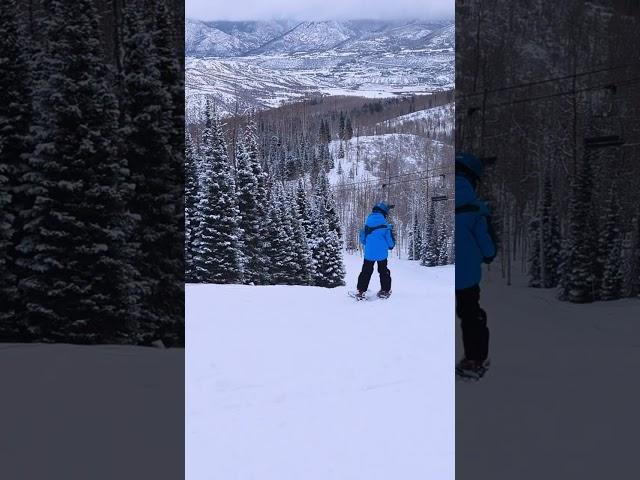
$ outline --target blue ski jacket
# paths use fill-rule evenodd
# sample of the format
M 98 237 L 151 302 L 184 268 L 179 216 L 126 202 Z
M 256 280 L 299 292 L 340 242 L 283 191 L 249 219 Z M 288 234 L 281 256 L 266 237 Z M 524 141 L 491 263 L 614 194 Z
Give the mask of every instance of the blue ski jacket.
M 456 290 L 468 288 L 479 284 L 481 277 L 481 263 L 491 263 L 496 254 L 496 246 L 489 225 L 488 218 L 490 214 L 489 209 L 486 204 L 477 197 L 470 181 L 463 175 L 456 175 L 455 184 L 455 204 L 456 208 L 455 227 L 455 286 Z
M 364 256 L 365 260 L 374 261 L 386 260 L 388 256 L 388 251 L 394 248 L 395 244 L 395 239 L 393 233 L 393 226 L 388 223 L 382 213 L 376 212 L 372 212 L 367 218 L 363 229 L 360 230 L 360 242 L 364 247 Z

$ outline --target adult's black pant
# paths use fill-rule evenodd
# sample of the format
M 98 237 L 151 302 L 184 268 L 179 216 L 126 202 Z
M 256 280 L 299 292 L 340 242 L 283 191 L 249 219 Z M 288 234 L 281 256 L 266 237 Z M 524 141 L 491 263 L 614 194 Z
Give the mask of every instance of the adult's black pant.
M 489 341 L 489 330 L 487 326 L 487 316 L 485 311 L 481 308 L 479 303 L 480 295 L 480 289 L 478 285 L 469 288 L 456 290 L 456 312 L 461 321 L 462 338 L 465 354 L 465 358 L 472 360 L 483 361 L 488 357 Z
M 360 291 L 366 291 L 368 288 L 370 280 L 374 270 L 374 264 L 377 262 L 364 259 L 362 270 L 358 278 L 357 289 Z M 380 280 L 381 290 L 386 291 L 391 291 L 391 278 L 390 271 L 387 266 L 387 260 L 377 261 Z

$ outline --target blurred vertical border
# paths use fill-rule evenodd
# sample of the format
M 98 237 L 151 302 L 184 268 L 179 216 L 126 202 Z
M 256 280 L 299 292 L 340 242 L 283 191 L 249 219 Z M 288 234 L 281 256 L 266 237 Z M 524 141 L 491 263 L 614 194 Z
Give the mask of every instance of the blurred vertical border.
M 172 0 L 6 0 L 0 10 L 0 356 L 4 408 L 0 417 L 5 435 L 0 444 L 0 460 L 5 478 L 159 478 L 176 479 L 184 475 L 184 169 L 184 2 Z
M 640 3 L 636 0 L 549 1 L 502 2 L 494 0 L 457 0 L 456 5 L 456 152 L 468 152 L 482 159 L 485 169 L 477 194 L 488 203 L 498 242 L 498 254 L 492 265 L 483 267 L 480 304 L 489 317 L 491 368 L 479 382 L 456 384 L 456 477 L 460 479 L 601 478 L 608 476 L 625 479 L 633 469 L 633 439 L 639 425 L 635 412 L 640 390 L 627 374 L 640 366 L 640 352 L 635 345 L 640 331 L 640 229 L 640 192 L 638 185 L 640 167 Z

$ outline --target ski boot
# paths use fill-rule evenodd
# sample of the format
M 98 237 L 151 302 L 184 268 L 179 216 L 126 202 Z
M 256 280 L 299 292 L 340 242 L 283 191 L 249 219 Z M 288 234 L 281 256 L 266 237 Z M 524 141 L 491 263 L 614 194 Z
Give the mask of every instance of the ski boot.
M 490 364 L 489 358 L 483 361 L 467 359 L 465 358 L 460 361 L 456 366 L 456 375 L 462 379 L 478 381 L 485 375 L 489 368 Z
M 366 291 L 356 291 L 354 298 L 359 301 L 367 300 L 366 299 Z
M 391 293 L 391 291 L 380 290 L 377 294 L 377 297 L 381 299 L 387 299 L 390 297 Z

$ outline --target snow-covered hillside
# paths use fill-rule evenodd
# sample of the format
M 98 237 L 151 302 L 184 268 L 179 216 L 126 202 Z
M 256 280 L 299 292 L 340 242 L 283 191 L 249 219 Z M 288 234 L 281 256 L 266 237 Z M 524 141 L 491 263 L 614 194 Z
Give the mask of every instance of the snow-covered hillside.
M 423 171 L 436 168 L 453 156 L 453 147 L 438 141 L 430 139 L 420 135 L 396 133 L 354 137 L 347 142 L 343 142 L 344 157 L 339 159 L 340 140 L 331 141 L 330 148 L 336 166 L 328 173 L 332 184 L 336 184 L 341 180 L 350 182 L 383 178 L 386 174 L 393 175 Z M 388 173 L 385 169 L 387 162 L 394 165 L 394 171 Z
M 195 121 L 193 115 L 204 96 L 215 97 L 222 111 L 234 111 L 237 101 L 242 110 L 255 107 L 262 108 L 277 106 L 283 101 L 291 101 L 310 94 L 351 95 L 379 98 L 411 93 L 423 93 L 454 88 L 454 30 L 452 22 L 375 22 L 361 21 L 339 22 L 335 21 L 294 23 L 290 22 L 210 22 L 188 21 L 186 28 L 186 99 L 188 120 Z
M 3 479 L 134 480 L 146 479 L 171 480 L 184 477 L 183 450 L 184 420 L 183 413 L 184 349 L 160 349 L 124 346 L 86 346 L 62 344 L 0 344 L 0 377 L 2 381 L 2 407 L 0 411 L 3 438 L 0 442 Z
M 455 123 L 454 114 L 455 107 L 454 102 L 446 105 L 418 111 L 404 115 L 382 122 L 384 126 L 394 128 L 403 127 L 409 125 L 413 125 L 422 131 L 429 131 L 432 136 L 439 135 L 452 135 Z
M 477 478 L 477 472 L 490 472 L 490 478 L 498 480 L 555 478 L 597 480 L 608 478 L 630 478 L 628 473 L 637 470 L 637 433 L 640 426 L 637 414 L 640 396 L 636 373 L 640 370 L 640 350 L 637 345 L 640 334 L 640 303 L 637 298 L 581 305 L 557 301 L 555 289 L 533 289 L 525 286 L 527 279 L 522 277 L 513 278 L 514 286 L 507 286 L 499 276 L 500 266 L 495 264 L 483 282 L 481 303 L 487 312 L 491 336 L 491 369 L 480 383 L 456 382 L 456 457 L 466 459 L 456 463 L 456 474 L 463 478 Z M 457 358 L 462 356 L 458 334 Z
M 453 281 L 454 266 L 425 268 L 413 262 L 390 259 L 394 293 L 391 299 L 357 303 L 345 294 L 354 285 L 361 263 L 360 256 L 346 255 L 348 287 L 325 289 L 316 287 L 216 285 L 187 285 L 186 296 L 187 369 L 186 374 L 186 477 L 190 480 L 230 479 L 241 480 L 390 480 L 452 480 L 454 475 Z M 369 290 L 378 290 L 378 279 L 375 273 Z
M 453 21 L 393 20 L 300 21 L 286 20 L 256 21 L 202 21 L 188 18 L 185 23 L 185 47 L 187 56 L 208 57 L 206 56 L 232 57 L 256 54 L 287 54 L 299 52 L 324 51 L 330 49 L 344 51 L 355 50 L 371 53 L 383 51 L 400 50 L 414 47 L 416 41 L 426 41 L 441 48 L 453 48 Z

